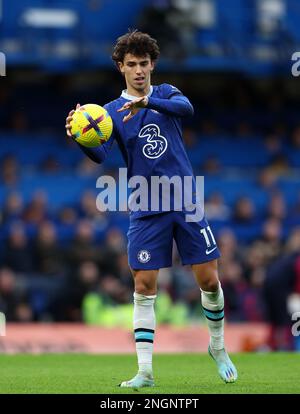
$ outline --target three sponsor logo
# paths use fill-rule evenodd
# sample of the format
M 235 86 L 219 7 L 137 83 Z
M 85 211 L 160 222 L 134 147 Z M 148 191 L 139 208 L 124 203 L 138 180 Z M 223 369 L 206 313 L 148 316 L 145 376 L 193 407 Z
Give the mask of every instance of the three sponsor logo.
M 139 133 L 139 138 L 146 138 L 147 142 L 143 147 L 143 153 L 146 158 L 152 159 L 159 158 L 166 150 L 168 146 L 167 139 L 163 136 L 161 134 L 159 126 L 155 124 L 148 124 L 141 129 Z

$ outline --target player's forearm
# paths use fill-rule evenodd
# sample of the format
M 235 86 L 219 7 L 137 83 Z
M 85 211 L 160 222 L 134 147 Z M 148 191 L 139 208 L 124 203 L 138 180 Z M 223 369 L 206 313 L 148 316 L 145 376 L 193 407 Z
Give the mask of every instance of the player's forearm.
M 175 96 L 170 99 L 164 99 L 149 97 L 148 102 L 147 108 L 156 110 L 163 113 L 170 115 L 179 116 L 179 117 L 192 116 L 194 113 L 194 109 L 192 105 L 188 99 L 184 96 Z
M 78 143 L 77 143 L 82 151 L 87 155 L 90 159 L 99 164 L 103 162 L 105 159 L 107 155 L 107 151 L 105 147 L 103 145 L 98 147 L 90 148 L 83 146 Z

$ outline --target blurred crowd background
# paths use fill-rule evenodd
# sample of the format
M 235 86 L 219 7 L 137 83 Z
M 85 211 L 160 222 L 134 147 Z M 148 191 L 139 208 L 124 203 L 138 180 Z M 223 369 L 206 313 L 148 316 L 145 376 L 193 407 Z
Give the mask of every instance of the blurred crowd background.
M 124 212 L 100 213 L 96 207 L 96 179 L 105 173 L 118 177 L 118 168 L 124 167 L 119 150 L 114 146 L 103 166 L 88 160 L 73 141 L 65 137 L 65 116 L 78 102 L 103 104 L 119 96 L 125 85 L 110 59 L 113 42 L 130 27 L 136 27 L 156 37 L 161 47 L 162 56 L 153 78 L 155 84 L 165 82 L 175 84 L 194 103 L 195 117 L 184 121 L 184 140 L 196 175 L 205 175 L 206 214 L 221 249 L 220 275 L 226 299 L 226 318 L 228 322 L 270 322 L 273 328 L 267 346 L 271 349 L 293 349 L 297 346 L 290 333 L 291 313 L 299 311 L 300 279 L 300 80 L 292 75 L 292 54 L 300 48 L 300 4 L 295 0 L 158 0 L 154 1 L 84 0 L 41 0 L 1 2 L 0 49 L 7 57 L 6 77 L 1 77 L 0 98 L 0 309 L 9 321 L 28 322 L 58 321 L 83 322 L 108 326 L 119 324 L 131 326 L 133 284 L 127 262 L 127 243 L 128 215 Z M 188 267 L 182 267 L 174 245 L 174 266 L 160 272 L 160 295 L 157 302 L 157 322 L 181 325 L 201 322 L 200 294 Z

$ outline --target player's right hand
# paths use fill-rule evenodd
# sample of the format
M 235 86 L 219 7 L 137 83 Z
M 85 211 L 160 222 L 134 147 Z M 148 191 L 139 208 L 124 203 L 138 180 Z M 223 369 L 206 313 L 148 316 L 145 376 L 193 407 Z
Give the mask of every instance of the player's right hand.
M 67 136 L 72 138 L 71 129 L 71 122 L 73 118 L 72 118 L 75 111 L 76 110 L 80 108 L 80 104 L 78 102 L 75 110 L 71 110 L 68 115 L 66 119 L 66 125 L 65 125 Z

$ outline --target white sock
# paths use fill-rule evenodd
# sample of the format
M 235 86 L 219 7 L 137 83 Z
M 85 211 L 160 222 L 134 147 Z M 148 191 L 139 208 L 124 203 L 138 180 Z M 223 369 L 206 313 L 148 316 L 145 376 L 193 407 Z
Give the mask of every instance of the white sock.
M 136 345 L 136 349 L 138 361 L 139 371 L 147 372 L 152 374 L 152 364 L 153 344 L 155 329 L 155 322 L 154 304 L 156 295 L 148 296 L 140 294 L 134 292 L 134 310 L 133 317 L 134 329 Z
M 201 298 L 203 310 L 205 315 L 207 319 L 208 327 L 210 335 L 210 345 L 212 349 L 219 350 L 224 348 L 224 299 L 223 292 L 220 282 L 219 287 L 216 292 L 206 292 L 201 289 Z

